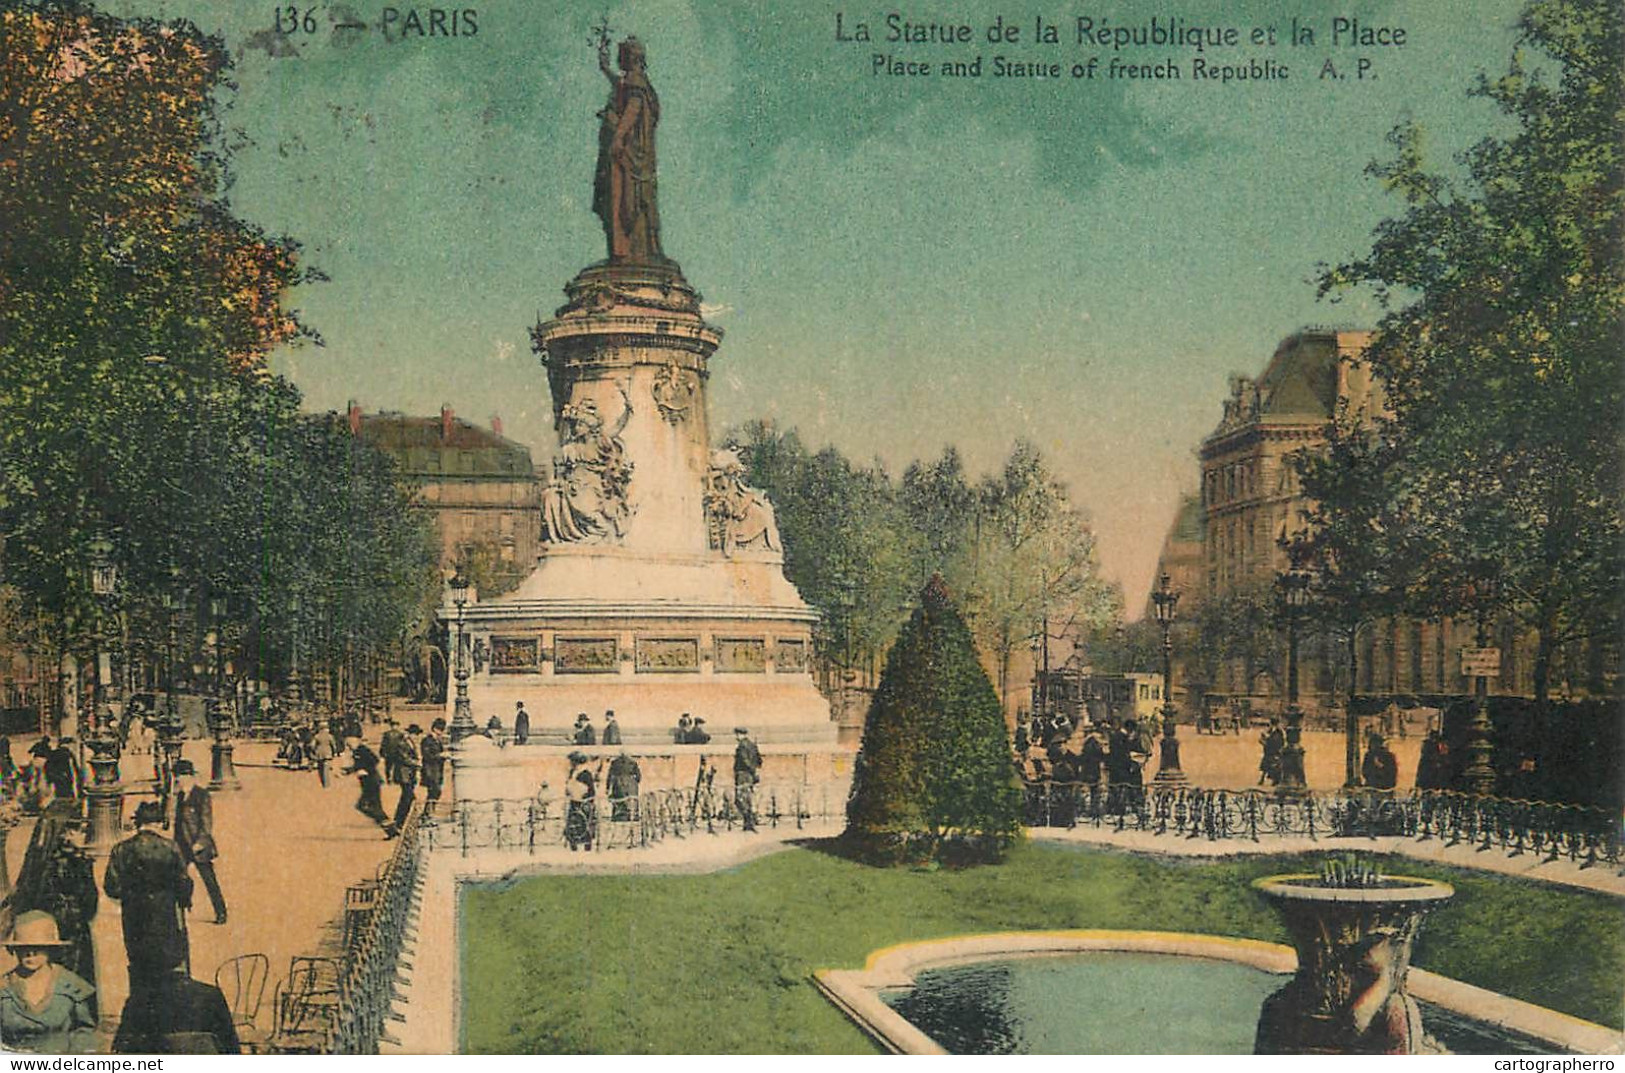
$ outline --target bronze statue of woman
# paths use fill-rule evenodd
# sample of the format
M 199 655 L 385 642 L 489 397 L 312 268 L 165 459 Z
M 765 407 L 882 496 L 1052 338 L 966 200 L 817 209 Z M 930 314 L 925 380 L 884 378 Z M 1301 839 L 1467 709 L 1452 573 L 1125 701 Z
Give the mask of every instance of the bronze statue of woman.
M 593 210 L 603 221 L 611 261 L 638 261 L 661 260 L 657 198 L 655 132 L 659 117 L 659 101 L 646 73 L 644 48 L 636 37 L 629 37 L 620 43 L 617 59 L 621 74 L 614 73 L 609 66 L 607 37 L 599 45 L 599 65 L 612 86 L 609 101 L 601 113 L 600 146 L 595 178 Z

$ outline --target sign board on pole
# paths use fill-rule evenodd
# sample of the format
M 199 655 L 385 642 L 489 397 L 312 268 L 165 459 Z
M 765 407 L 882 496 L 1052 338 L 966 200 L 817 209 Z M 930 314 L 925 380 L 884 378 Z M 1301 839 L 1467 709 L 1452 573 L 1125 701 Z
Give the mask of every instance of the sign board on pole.
M 1501 651 L 1497 648 L 1473 648 L 1463 647 L 1461 651 L 1461 674 L 1466 677 L 1499 677 Z

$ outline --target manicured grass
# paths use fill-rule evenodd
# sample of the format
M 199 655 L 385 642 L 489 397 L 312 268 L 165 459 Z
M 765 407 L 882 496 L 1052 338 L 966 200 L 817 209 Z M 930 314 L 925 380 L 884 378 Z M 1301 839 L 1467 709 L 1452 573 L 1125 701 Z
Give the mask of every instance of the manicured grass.
M 462 1015 L 466 1052 L 681 1052 L 866 1053 L 874 1046 L 810 984 L 810 972 L 822 967 L 860 967 L 867 953 L 889 944 L 969 933 L 1025 929 L 1126 928 L 1200 932 L 1288 941 L 1272 912 L 1247 886 L 1254 877 L 1286 871 L 1319 870 L 1314 856 L 1206 862 L 1027 844 L 1001 865 L 952 873 L 875 869 L 813 849 L 792 849 L 723 873 L 704 876 L 539 877 L 465 892 Z M 1390 857 L 1385 871 L 1444 879 L 1457 887 L 1456 899 L 1431 915 L 1417 944 L 1415 965 L 1600 1023 L 1620 1028 L 1625 977 L 1625 901 L 1615 898 Z

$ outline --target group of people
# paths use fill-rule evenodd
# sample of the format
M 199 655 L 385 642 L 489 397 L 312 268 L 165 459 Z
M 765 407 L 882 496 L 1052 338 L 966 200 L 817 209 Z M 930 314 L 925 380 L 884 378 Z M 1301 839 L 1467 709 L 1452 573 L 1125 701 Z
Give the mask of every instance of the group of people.
M 54 738 L 45 734 L 29 748 L 26 763 L 19 765 L 13 755 L 10 737 L 0 735 L 0 780 L 30 813 L 43 812 L 54 799 L 75 800 L 83 794 L 84 782 L 75 739 L 71 737 Z
M 130 988 L 113 1046 L 116 1053 L 237 1052 L 241 1050 L 230 1011 L 217 987 L 192 979 L 186 916 L 193 903 L 194 871 L 206 890 L 217 925 L 227 923 L 227 907 L 213 865 L 217 857 L 210 791 L 198 783 L 194 766 L 183 758 L 174 764 L 175 796 L 172 818 L 158 800 L 141 801 L 134 812 L 135 833 L 112 847 L 100 890 L 120 904 Z M 0 1044 L 8 1049 L 55 1053 L 91 1050 L 98 1016 L 92 924 L 100 902 L 93 867 L 85 849 L 85 827 L 77 802 L 65 795 L 48 804 L 35 826 L 15 887 L 0 906 L 0 916 L 9 922 L 6 944 L 17 963 L 0 983 Z
M 566 780 L 565 840 L 571 851 L 591 850 L 597 837 L 599 784 L 603 782 L 608 797 L 611 821 L 635 821 L 639 819 L 639 797 L 642 773 L 637 761 L 624 749 L 606 765 L 602 758 L 594 765 L 589 755 L 576 749 L 568 755 L 569 770 Z M 758 830 L 755 791 L 760 782 L 763 759 L 759 746 L 750 738 L 748 727 L 735 727 L 735 747 L 733 760 L 734 798 L 745 832 Z M 702 757 L 699 778 L 704 781 L 707 771 Z
M 410 815 L 420 781 L 424 788 L 427 806 L 432 809 L 442 796 L 449 743 L 446 721 L 442 718 L 435 719 L 426 735 L 418 724 L 412 723 L 403 730 L 392 716 L 383 734 L 377 751 L 360 738 L 347 744 L 351 762 L 342 772 L 358 776 L 360 794 L 355 806 L 357 810 L 383 827 L 386 839 L 398 837 Z M 386 783 L 400 787 L 393 815 L 385 812 L 381 792 Z
M 1130 717 L 1119 722 L 1111 718 L 1090 724 L 1058 714 L 1048 719 L 1035 716 L 1030 723 L 1018 724 L 1014 740 L 1016 760 L 1024 783 L 1044 782 L 1092 786 L 1101 783 L 1103 775 L 1108 786 L 1143 785 L 1143 769 L 1154 747 L 1154 734 Z

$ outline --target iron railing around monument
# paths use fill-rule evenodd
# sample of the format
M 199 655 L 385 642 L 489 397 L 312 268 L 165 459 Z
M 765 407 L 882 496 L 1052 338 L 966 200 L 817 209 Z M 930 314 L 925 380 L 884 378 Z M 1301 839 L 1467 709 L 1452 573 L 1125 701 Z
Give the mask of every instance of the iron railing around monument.
M 1372 790 L 1313 791 L 1292 796 L 1265 789 L 1231 790 L 1191 787 L 1087 784 L 1037 780 L 1025 783 L 1026 822 L 1029 826 L 1110 828 L 1189 838 L 1261 840 L 1266 837 L 1328 838 L 1333 837 L 1401 837 L 1502 850 L 1511 856 L 1527 854 L 1588 865 L 1621 863 L 1625 839 L 1621 816 L 1603 808 L 1442 791 L 1389 792 Z
M 402 953 L 410 934 L 411 918 L 424 855 L 423 811 L 416 809 L 401 830 L 393 855 L 379 876 L 369 914 L 347 950 L 340 977 L 337 1015 L 327 1053 L 352 1055 L 377 1054 L 398 995 L 396 981 L 403 964 Z
M 690 789 L 660 789 L 622 798 L 600 795 L 587 803 L 592 850 L 649 847 L 669 839 L 736 830 L 746 826 L 746 797 L 733 785 L 705 785 Z M 542 794 L 526 799 L 458 800 L 426 830 L 430 847 L 436 851 L 454 851 L 465 857 L 485 851 L 528 853 L 568 844 L 569 802 L 561 795 Z M 844 820 L 845 788 L 821 783 L 766 782 L 755 785 L 747 797 L 757 828 L 809 830 Z

